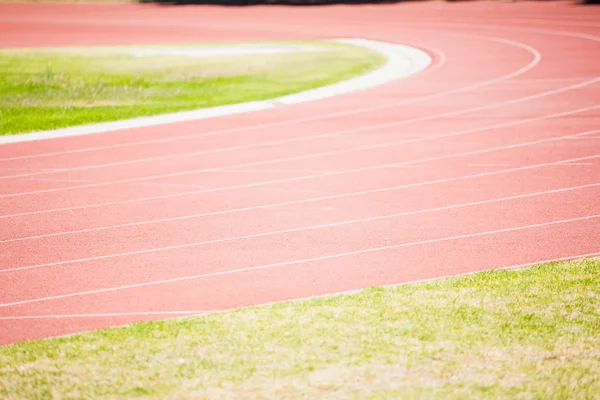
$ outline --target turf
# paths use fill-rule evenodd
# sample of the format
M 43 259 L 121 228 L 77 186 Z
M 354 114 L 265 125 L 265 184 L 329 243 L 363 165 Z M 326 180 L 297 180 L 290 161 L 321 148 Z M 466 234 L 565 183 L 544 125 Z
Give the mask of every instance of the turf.
M 515 271 L 496 271 L 426 283 L 406 285 L 393 288 L 373 288 L 353 294 L 291 302 L 199 317 L 131 325 L 49 340 L 28 342 L 0 347 L 0 397 L 9 399 L 63 397 L 208 398 L 281 399 L 352 398 L 537 399 L 597 399 L 600 388 L 600 259 L 585 259 L 566 263 L 552 263 Z
M 89 123 L 100 122 L 272 98 L 338 82 L 365 73 L 382 65 L 386 61 L 382 56 L 367 49 L 341 44 L 314 42 L 296 42 L 304 46 L 317 47 L 324 51 L 318 51 L 265 55 L 252 55 L 204 58 L 179 56 L 133 57 L 127 47 L 97 47 L 41 49 L 0 49 L 0 134 L 11 134 L 59 128 Z

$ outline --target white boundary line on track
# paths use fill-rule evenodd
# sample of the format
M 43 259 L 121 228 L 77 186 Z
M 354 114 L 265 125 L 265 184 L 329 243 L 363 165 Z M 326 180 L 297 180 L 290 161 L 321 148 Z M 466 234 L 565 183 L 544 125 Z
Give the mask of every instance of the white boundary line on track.
M 434 239 L 430 239 L 384 246 L 322 256 L 304 259 L 267 264 L 221 271 L 146 282 L 84 291 L 17 301 L 6 303 L 0 303 L 0 308 L 4 308 L 21 305 L 41 302 L 110 292 L 187 281 L 205 278 L 228 275 L 289 266 L 333 259 L 360 254 L 364 254 L 407 247 L 430 244 L 463 239 L 499 234 L 527 229 L 532 229 L 536 228 L 600 218 L 600 214 L 593 214 L 580 217 L 551 221 L 514 227 L 446 237 Z
M 363 90 L 408 77 L 425 69 L 432 63 L 432 58 L 424 51 L 404 45 L 358 38 L 350 39 L 329 39 L 324 41 L 329 41 L 363 47 L 383 55 L 388 60 L 382 67 L 361 76 L 327 86 L 264 101 L 258 101 L 179 112 L 96 124 L 84 125 L 67 128 L 14 135 L 8 135 L 0 136 L 0 144 L 17 143 L 39 140 L 86 135 L 136 128 L 183 122 L 269 109 L 282 105 L 289 105 L 318 100 Z
M 319 229 L 348 224 L 391 218 L 455 208 L 454 206 L 446 206 L 427 210 L 406 212 L 395 214 L 380 216 L 313 226 L 281 230 L 241 236 L 175 245 L 99 256 L 41 264 L 18 267 L 0 270 L 0 274 L 49 267 L 107 259 L 181 249 L 219 243 L 273 235 L 313 229 Z M 340 198 L 363 193 L 374 193 L 395 190 L 400 188 L 417 187 L 435 184 L 451 182 L 481 177 L 498 175 L 511 172 L 522 171 L 550 166 L 555 166 L 567 161 L 574 161 L 596 159 L 600 158 L 600 155 L 590 156 L 531 165 L 497 171 L 486 172 L 477 174 L 431 181 L 423 182 L 395 187 L 391 187 L 362 192 L 352 193 L 348 193 L 330 196 L 327 198 Z M 591 184 L 574 187 L 577 189 L 596 186 L 596 184 Z M 265 208 L 268 206 L 257 206 L 252 208 L 242 209 L 238 211 L 245 211 L 251 209 Z M 459 207 L 475 205 L 481 202 L 476 202 L 463 204 Z M 304 200 L 300 200 L 284 203 L 289 204 L 301 203 Z M 491 201 L 483 201 L 483 204 Z
M 51 319 L 80 318 L 107 318 L 133 316 L 176 315 L 201 315 L 205 313 L 215 313 L 221 310 L 196 310 L 190 311 L 156 311 L 126 312 L 104 313 L 76 314 L 39 315 L 35 316 L 0 316 L 0 320 L 6 320 Z
M 585 27 L 600 27 L 600 23 L 596 23 L 588 21 L 583 21 L 581 22 L 569 20 L 560 21 L 562 20 L 551 20 L 536 18 L 532 18 L 522 19 L 516 18 L 518 19 L 510 19 L 506 21 L 510 22 L 514 22 L 523 23 L 521 22 L 529 23 L 533 22 L 539 25 L 545 25 L 543 24 L 550 25 L 568 26 Z
M 195 214 L 152 220 L 147 220 L 122 224 L 51 233 L 40 235 L 7 239 L 0 240 L 0 244 L 6 243 L 72 234 L 145 225 L 156 223 L 176 221 L 245 211 L 250 211 L 274 207 L 278 207 L 319 201 L 355 195 L 372 193 L 372 191 L 364 192 L 353 192 L 342 194 L 270 204 L 242 208 Z M 588 131 L 575 134 L 549 138 L 503 146 L 467 152 L 428 158 L 421 160 L 410 161 L 410 163 L 421 163 L 427 161 L 432 161 L 453 158 L 524 147 L 532 145 L 581 137 L 598 133 L 600 129 Z M 339 171 L 313 176 L 318 177 L 330 175 L 337 175 L 350 173 L 354 170 L 349 170 L 345 171 Z M 401 166 L 411 166 L 407 164 L 398 163 L 389 165 L 380 165 L 376 167 L 379 168 Z M 575 165 L 567 160 L 558 162 L 557 165 Z M 411 187 L 415 184 L 410 184 L 394 188 L 397 189 Z M 419 187 L 432 182 L 420 182 Z M 509 167 L 509 165 L 493 165 L 496 167 Z M 358 172 L 364 170 L 365 167 L 354 171 Z M 380 192 L 383 189 L 373 189 Z M 587 166 L 592 163 L 586 163 Z M 374 168 L 365 168 L 371 170 Z

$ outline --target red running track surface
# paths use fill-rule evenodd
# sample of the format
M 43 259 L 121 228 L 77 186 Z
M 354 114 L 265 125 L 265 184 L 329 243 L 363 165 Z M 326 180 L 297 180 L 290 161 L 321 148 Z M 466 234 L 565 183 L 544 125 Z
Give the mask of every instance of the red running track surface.
M 428 51 L 435 60 L 429 69 L 413 77 L 367 91 L 311 103 L 222 118 L 101 134 L 0 146 L 0 343 L 4 344 L 138 321 L 175 317 L 385 285 L 599 254 L 600 242 L 600 9 L 560 2 L 494 3 L 463 3 L 428 2 L 393 5 L 300 8 L 270 7 L 234 8 L 56 4 L 0 4 L 0 47 L 234 41 L 242 40 L 359 37 L 408 44 Z

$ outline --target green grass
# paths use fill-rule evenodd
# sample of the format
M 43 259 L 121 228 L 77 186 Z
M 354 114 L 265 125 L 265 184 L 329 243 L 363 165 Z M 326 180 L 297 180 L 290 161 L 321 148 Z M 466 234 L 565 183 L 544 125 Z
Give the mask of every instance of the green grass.
M 353 46 L 322 42 L 295 42 L 299 44 L 320 47 L 326 51 L 283 54 L 201 58 L 179 56 L 133 57 L 126 47 L 60 48 L 48 49 L 0 49 L 0 134 L 10 134 L 58 128 L 90 123 L 100 122 L 272 98 L 338 82 L 365 73 L 382 65 L 386 61 L 383 57 L 369 50 Z
M 428 283 L 414 284 L 385 289 L 373 288 L 354 294 L 284 303 L 200 317 L 137 324 L 49 340 L 28 342 L 0 347 L 0 397 L 11 399 L 63 397 L 74 398 L 112 398 L 133 397 L 179 399 L 185 398 L 304 399 L 326 398 L 363 399 L 391 398 L 498 399 L 597 399 L 600 389 L 600 258 L 563 263 L 553 263 L 516 271 L 495 271 Z

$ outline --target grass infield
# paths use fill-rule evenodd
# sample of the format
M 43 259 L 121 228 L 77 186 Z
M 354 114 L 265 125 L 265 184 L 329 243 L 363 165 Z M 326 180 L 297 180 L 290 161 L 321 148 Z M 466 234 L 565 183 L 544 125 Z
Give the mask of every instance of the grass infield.
M 149 48 L 145 46 L 63 48 L 37 49 L 0 49 L 0 134 L 11 134 L 59 128 L 83 124 L 101 122 L 273 98 L 334 83 L 360 75 L 383 65 L 386 58 L 370 50 L 350 45 L 318 41 L 284 42 L 318 48 L 323 51 L 210 57 L 168 56 L 161 55 L 138 57 L 131 54 L 132 50 Z M 176 48 L 181 46 L 153 46 L 151 48 Z M 205 46 L 183 46 L 188 48 Z
M 179 399 L 183 398 L 306 399 L 322 398 L 367 399 L 387 398 L 502 399 L 598 399 L 600 385 L 600 259 L 586 259 L 565 263 L 552 263 L 515 271 L 491 271 L 468 276 L 383 289 L 373 288 L 352 294 L 290 302 L 199 317 L 136 324 L 65 337 L 0 347 L 0 397 L 10 399 L 35 398 L 113 398 L 133 397 Z

